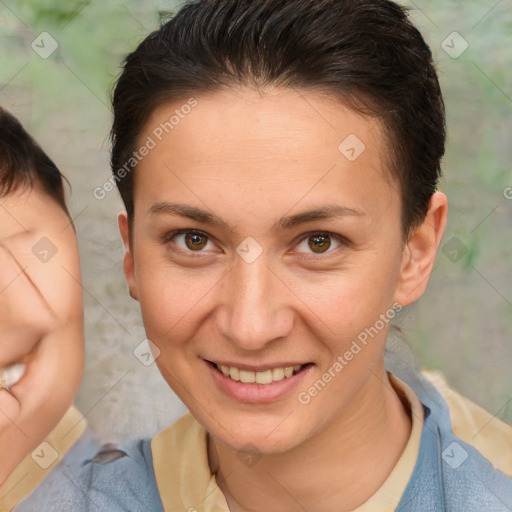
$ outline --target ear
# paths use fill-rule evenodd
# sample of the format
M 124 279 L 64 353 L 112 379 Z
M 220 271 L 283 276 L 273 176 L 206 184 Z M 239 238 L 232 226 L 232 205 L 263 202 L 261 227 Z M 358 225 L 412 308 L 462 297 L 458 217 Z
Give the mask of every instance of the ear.
M 123 242 L 124 248 L 123 268 L 126 281 L 128 285 L 130 295 L 133 299 L 138 300 L 137 285 L 135 275 L 135 266 L 132 248 L 130 241 L 133 235 L 130 231 L 130 226 L 126 212 L 121 212 L 118 216 L 118 224 L 121 237 Z
M 438 191 L 433 194 L 429 202 L 428 212 L 422 224 L 411 233 L 403 250 L 401 270 L 395 293 L 395 301 L 404 306 L 411 304 L 419 298 L 424 292 L 428 283 L 438 249 L 446 226 L 448 211 L 448 201 L 446 195 Z

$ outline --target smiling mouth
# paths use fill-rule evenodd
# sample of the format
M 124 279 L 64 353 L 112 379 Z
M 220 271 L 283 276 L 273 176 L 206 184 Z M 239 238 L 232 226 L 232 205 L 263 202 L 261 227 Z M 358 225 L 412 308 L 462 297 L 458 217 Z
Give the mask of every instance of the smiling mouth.
M 291 377 L 307 367 L 311 366 L 312 363 L 294 365 L 294 366 L 279 367 L 260 371 L 254 371 L 246 370 L 233 366 L 220 365 L 212 362 L 209 363 L 225 376 L 234 381 L 250 384 L 258 384 L 267 385 L 287 379 Z
M 26 365 L 24 364 L 17 363 L 4 368 L 0 367 L 0 390 L 5 388 L 8 392 L 11 387 L 15 385 L 25 374 L 26 370 Z

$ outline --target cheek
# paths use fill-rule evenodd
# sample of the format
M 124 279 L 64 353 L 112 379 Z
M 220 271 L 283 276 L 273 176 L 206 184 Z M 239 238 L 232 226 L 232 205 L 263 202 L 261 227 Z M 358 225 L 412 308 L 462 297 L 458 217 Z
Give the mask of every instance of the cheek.
M 397 272 L 391 261 L 381 266 L 374 264 L 368 258 L 363 262 L 336 274 L 319 274 L 312 280 L 295 281 L 295 287 L 297 295 L 301 300 L 317 317 L 317 322 L 323 322 L 331 335 L 345 337 L 356 335 L 359 331 L 372 324 L 391 307 L 397 279 Z M 374 260 L 379 261 L 376 256 Z
M 194 335 L 194 331 L 198 328 L 204 314 L 208 295 L 217 280 L 210 275 L 199 272 L 189 272 L 186 276 L 166 263 L 151 261 L 142 262 L 143 273 L 136 275 L 138 296 L 147 337 L 161 348 L 165 343 L 166 349 L 171 348 L 168 341 L 173 341 L 173 346 L 177 345 L 181 339 L 185 340 Z
M 327 351 L 319 353 L 318 363 L 323 371 L 330 370 L 337 375 L 351 376 L 351 381 L 358 380 L 367 368 L 374 367 L 382 356 L 387 332 L 387 324 L 377 326 L 381 328 L 374 331 L 373 327 L 383 311 L 379 294 L 371 294 L 372 290 L 367 290 L 350 282 L 350 286 L 341 285 L 331 293 L 325 295 L 323 307 L 315 306 L 318 312 L 315 333 Z M 339 385 L 342 379 L 334 379 Z M 334 382 L 333 389 L 338 386 Z M 337 367 L 333 368 L 334 363 Z

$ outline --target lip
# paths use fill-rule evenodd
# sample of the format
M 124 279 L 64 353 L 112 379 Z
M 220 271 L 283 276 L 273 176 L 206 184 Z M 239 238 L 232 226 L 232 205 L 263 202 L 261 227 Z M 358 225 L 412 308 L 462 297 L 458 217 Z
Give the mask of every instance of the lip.
M 0 384 L 2 388 L 8 390 L 21 380 L 26 372 L 26 365 L 19 363 L 15 363 L 15 364 L 4 367 L 0 370 Z
M 18 399 L 23 390 L 27 387 L 27 382 L 32 381 L 32 373 L 31 368 L 37 352 L 39 348 L 40 344 L 40 339 L 34 346 L 30 352 L 13 364 L 22 364 L 25 366 L 25 370 L 22 376 L 16 383 L 12 385 L 8 388 L 4 388 L 0 391 L 4 391 L 13 398 Z
M 24 373 L 20 379 L 16 382 L 10 386 L 2 388 L 0 391 L 6 392 L 4 396 L 8 396 L 12 399 L 19 400 L 21 392 L 26 387 L 26 382 L 30 380 L 31 376 L 30 368 L 28 364 L 25 364 L 26 367 Z
M 12 409 L 13 404 L 20 404 L 20 390 L 23 389 L 24 384 L 27 379 L 27 369 L 24 374 L 17 382 L 12 385 L 5 387 L 0 388 L 0 407 L 3 411 L 5 407 L 6 410 Z
M 211 375 L 213 380 L 217 386 L 223 393 L 240 402 L 256 404 L 264 404 L 274 402 L 287 396 L 298 386 L 313 367 L 313 364 L 308 364 L 290 377 L 270 384 L 243 383 L 239 381 L 235 381 L 226 376 L 214 366 L 219 363 L 214 363 L 204 360 L 206 366 Z M 246 369 L 249 371 L 260 371 L 272 368 L 268 366 L 240 366 L 232 364 L 225 364 L 225 366 L 236 366 L 241 369 Z M 261 368 L 261 370 L 255 370 L 252 368 Z M 291 363 L 286 366 L 293 366 Z M 279 368 L 280 366 L 272 366 Z
M 33 363 L 34 359 L 34 350 L 20 360 L 26 367 L 24 374 L 17 382 L 8 388 L 4 388 L 0 390 L 0 410 L 9 412 L 7 416 L 17 423 L 16 417 L 22 412 L 22 404 L 27 401 L 37 388 L 37 372 L 34 373 Z

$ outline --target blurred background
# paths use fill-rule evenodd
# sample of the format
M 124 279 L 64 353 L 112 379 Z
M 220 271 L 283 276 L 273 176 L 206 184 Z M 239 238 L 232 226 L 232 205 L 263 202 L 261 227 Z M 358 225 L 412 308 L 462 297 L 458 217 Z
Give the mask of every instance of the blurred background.
M 124 57 L 150 32 L 157 28 L 165 13 L 175 11 L 181 2 L 169 1 L 0 0 L 0 104 L 18 116 L 66 175 L 73 188 L 68 200 L 77 229 L 81 251 L 86 320 L 86 371 L 76 403 L 91 425 L 101 434 L 113 441 L 136 435 L 152 435 L 169 424 L 186 410 L 162 379 L 155 364 L 144 366 L 134 354 L 145 338 L 137 303 L 128 296 L 122 272 L 122 248 L 117 230 L 116 215 L 123 207 L 115 189 L 99 201 L 92 192 L 109 178 L 110 93 Z M 504 0 L 419 0 L 405 3 L 430 46 L 436 60 L 447 107 L 448 145 L 443 169 L 445 177 L 440 187 L 450 198 L 449 225 L 425 296 L 398 319 L 418 366 L 441 370 L 453 387 L 500 418 L 512 424 L 512 123 L 512 2 Z

